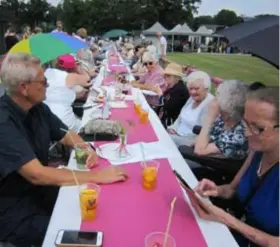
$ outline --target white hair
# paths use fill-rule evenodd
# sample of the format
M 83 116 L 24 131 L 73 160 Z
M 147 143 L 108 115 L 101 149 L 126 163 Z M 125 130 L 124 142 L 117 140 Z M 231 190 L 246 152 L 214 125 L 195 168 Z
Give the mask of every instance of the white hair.
M 91 63 L 93 62 L 93 55 L 91 51 L 87 48 L 83 48 L 79 50 L 78 53 L 78 58 L 80 59 L 88 62 Z
M 17 85 L 21 82 L 33 82 L 36 77 L 38 73 L 38 67 L 40 64 L 40 59 L 31 55 L 24 53 L 11 53 L 6 56 L 2 64 L 0 72 L 0 76 L 1 80 L 5 87 L 7 94 L 11 94 L 15 92 Z
M 222 111 L 228 114 L 231 119 L 239 121 L 242 117 L 244 113 L 244 105 L 245 105 L 247 89 L 243 82 L 236 80 L 226 80 L 221 83 L 217 89 L 216 93 L 216 97 Z
M 142 61 L 145 62 L 150 62 L 148 61 L 154 62 L 158 62 L 158 58 L 157 58 L 156 54 L 148 52 L 145 52 L 142 57 Z
M 186 79 L 187 85 L 188 88 L 191 83 L 197 83 L 202 84 L 205 89 L 208 89 L 208 93 L 211 89 L 211 81 L 212 83 L 210 76 L 206 73 L 202 71 L 194 71 L 188 75 Z

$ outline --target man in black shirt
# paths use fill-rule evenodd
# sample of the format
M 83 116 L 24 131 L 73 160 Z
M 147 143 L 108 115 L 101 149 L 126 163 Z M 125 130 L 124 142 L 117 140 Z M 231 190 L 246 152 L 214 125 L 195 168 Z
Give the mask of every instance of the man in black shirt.
M 48 159 L 48 149 L 51 141 L 59 141 L 63 144 L 72 147 L 76 143 L 84 142 L 76 133 L 70 130 L 66 133 L 60 129 L 68 129 L 50 110 L 46 105 L 41 102 L 45 99 L 46 88 L 48 85 L 38 59 L 26 54 L 10 54 L 5 59 L 2 65 L 0 75 L 6 89 L 6 94 L 0 100 L 0 227 L 0 241 L 9 242 L 17 246 L 24 247 L 35 245 L 41 245 L 49 222 L 57 195 L 59 186 L 75 185 L 75 181 L 71 171 L 64 169 L 58 169 L 47 167 Z M 126 174 L 122 169 L 110 167 L 94 172 L 82 172 L 74 171 L 79 183 L 110 183 L 126 180 Z M 97 157 L 93 149 L 86 163 L 90 167 L 97 163 Z

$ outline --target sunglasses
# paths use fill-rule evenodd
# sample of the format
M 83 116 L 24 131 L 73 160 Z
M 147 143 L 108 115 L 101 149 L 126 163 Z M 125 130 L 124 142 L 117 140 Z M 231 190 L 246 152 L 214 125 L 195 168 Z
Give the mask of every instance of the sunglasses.
M 153 65 L 153 62 L 144 62 L 143 64 L 144 66 L 148 66 L 149 64 L 149 66 Z

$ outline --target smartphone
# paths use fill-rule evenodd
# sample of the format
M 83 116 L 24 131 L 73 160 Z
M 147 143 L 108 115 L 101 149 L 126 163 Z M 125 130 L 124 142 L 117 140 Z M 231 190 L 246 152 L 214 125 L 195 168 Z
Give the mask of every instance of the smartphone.
M 100 247 L 102 246 L 103 238 L 103 233 L 101 232 L 78 231 L 73 230 L 59 230 L 55 241 L 55 245 L 58 247 Z
M 193 190 L 182 177 L 179 173 L 174 170 L 173 171 L 174 173 L 178 179 L 180 183 L 184 188 L 185 189 L 186 189 L 190 190 L 194 192 Z

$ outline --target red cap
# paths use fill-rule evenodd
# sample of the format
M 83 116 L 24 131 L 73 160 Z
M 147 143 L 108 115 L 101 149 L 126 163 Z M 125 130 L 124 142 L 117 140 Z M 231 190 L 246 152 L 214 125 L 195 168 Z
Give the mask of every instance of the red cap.
M 75 69 L 76 67 L 76 62 L 74 57 L 70 55 L 63 55 L 59 57 L 58 56 L 57 63 L 58 67 L 66 69 Z

